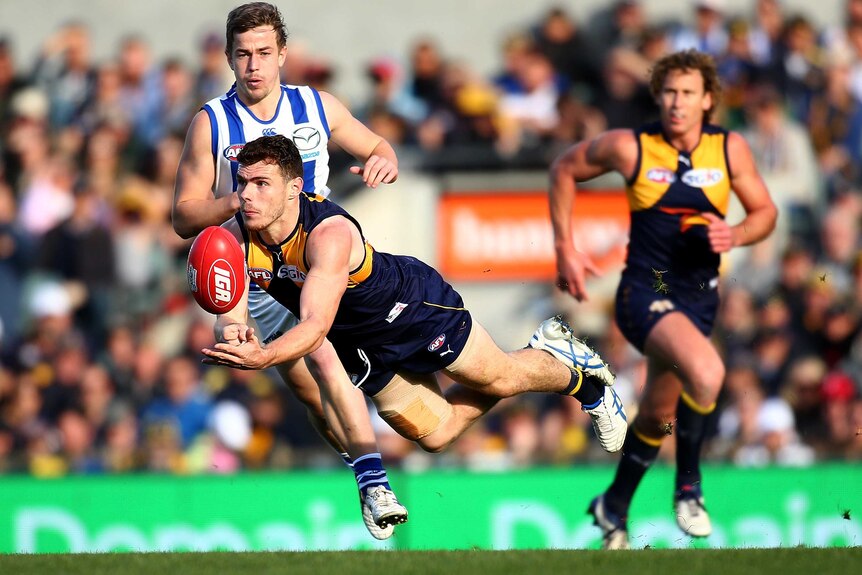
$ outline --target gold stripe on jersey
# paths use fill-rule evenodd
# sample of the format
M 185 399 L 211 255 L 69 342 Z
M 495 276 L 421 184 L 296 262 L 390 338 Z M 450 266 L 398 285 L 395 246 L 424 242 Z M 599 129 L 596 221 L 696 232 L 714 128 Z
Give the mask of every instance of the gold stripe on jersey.
M 655 206 L 681 178 L 677 173 L 680 160 L 680 152 L 668 143 L 660 130 L 646 130 L 638 133 L 638 142 L 640 153 L 639 167 L 636 176 L 625 188 L 631 211 L 643 211 Z M 720 214 L 725 215 L 728 208 L 731 188 L 725 152 L 726 131 L 705 127 L 698 145 L 691 153 L 690 173 L 703 175 L 694 186 L 701 189 L 708 200 Z M 691 221 L 691 224 L 704 223 Z
M 300 223 L 294 234 L 280 246 L 281 256 L 281 262 L 275 262 L 273 253 L 264 246 L 255 232 L 251 232 L 251 240 L 249 244 L 247 257 L 249 272 L 255 282 L 264 290 L 268 290 L 273 277 L 277 274 L 280 279 L 289 279 L 299 287 L 303 285 L 308 268 L 305 258 L 305 252 L 309 234 L 304 229 Z M 369 277 L 372 273 L 373 261 L 373 247 L 366 241 L 364 247 L 365 253 L 362 263 L 354 270 L 350 272 L 348 279 L 348 289 L 357 285 Z M 268 280 L 261 274 L 254 274 L 255 270 L 269 270 L 272 275 Z M 321 201 L 325 198 L 317 196 L 320 200 L 312 196 L 311 201 Z
M 703 191 L 709 201 L 719 211 L 722 216 L 726 215 L 728 210 L 731 190 L 730 175 L 727 168 L 726 147 L 727 135 L 724 131 L 719 133 L 703 133 L 699 144 L 692 153 L 691 157 L 694 168 L 714 169 L 719 170 L 725 175 L 722 179 L 710 185 L 699 186 Z

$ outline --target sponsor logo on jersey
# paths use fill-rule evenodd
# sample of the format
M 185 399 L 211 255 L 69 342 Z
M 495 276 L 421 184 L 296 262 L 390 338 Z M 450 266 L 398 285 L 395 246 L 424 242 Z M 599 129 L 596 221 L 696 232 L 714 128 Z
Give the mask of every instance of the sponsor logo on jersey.
M 652 168 L 646 173 L 646 178 L 650 181 L 658 183 L 671 184 L 676 180 L 676 176 L 673 171 L 665 168 Z
M 248 270 L 248 274 L 251 279 L 255 281 L 259 281 L 268 282 L 272 280 L 272 273 L 270 270 L 262 268 L 251 268 Z
M 386 318 L 386 322 L 391 323 L 397 318 L 408 305 L 408 304 L 400 302 L 396 302 L 395 306 L 391 310 Z
M 312 126 L 302 126 L 295 129 L 292 136 L 293 141 L 299 151 L 304 152 L 312 150 L 318 147 L 321 142 L 321 135 L 319 131 Z
M 429 352 L 433 352 L 440 348 L 444 344 L 446 337 L 444 333 L 435 338 L 432 342 L 427 348 Z
M 667 299 L 663 299 L 661 300 L 657 300 L 652 302 L 649 307 L 649 311 L 655 313 L 665 313 L 675 309 L 673 302 Z
M 306 154 L 301 154 L 301 159 L 304 161 L 308 160 L 312 158 L 315 158 L 320 156 L 320 152 L 318 151 L 314 151 L 316 152 L 304 153 Z
M 717 184 L 724 178 L 724 173 L 722 170 L 713 168 L 699 168 L 690 170 L 684 173 L 681 179 L 686 184 L 690 186 L 703 188 Z
M 294 265 L 288 265 L 286 266 L 282 265 L 277 272 L 277 277 L 281 279 L 289 279 L 295 282 L 304 282 L 306 275 Z
M 273 136 L 277 134 L 277 132 L 275 128 L 267 128 L 262 131 L 262 135 L 265 136 Z
M 230 161 L 237 161 L 237 157 L 240 152 L 244 146 L 244 144 L 234 144 L 224 149 L 223 153 L 224 157 Z

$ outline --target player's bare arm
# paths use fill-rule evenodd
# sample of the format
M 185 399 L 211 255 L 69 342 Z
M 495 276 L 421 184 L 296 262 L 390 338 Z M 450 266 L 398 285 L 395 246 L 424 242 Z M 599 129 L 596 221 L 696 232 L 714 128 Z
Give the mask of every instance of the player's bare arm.
M 329 122 L 331 133 L 330 139 L 365 165 L 351 167 L 349 171 L 362 177 L 367 186 L 374 188 L 381 183 L 393 183 L 398 177 L 398 162 L 394 149 L 386 140 L 372 131 L 353 116 L 350 112 L 337 98 L 326 92 L 320 92 L 321 100 Z
M 731 132 L 728 136 L 728 158 L 731 174 L 731 186 L 746 211 L 746 217 L 736 225 L 731 225 L 724 220 L 711 213 L 702 214 L 710 221 L 709 230 L 709 238 L 713 251 L 717 253 L 725 252 L 735 247 L 749 245 L 760 241 L 768 236 L 774 229 L 777 217 L 777 210 L 757 169 L 750 148 L 744 138 L 737 133 Z
M 572 216 L 576 193 L 576 183 L 588 180 L 612 171 L 618 171 L 627 177 L 633 172 L 637 156 L 637 143 L 631 130 L 614 130 L 603 133 L 594 139 L 577 144 L 568 149 L 553 162 L 550 172 L 550 186 L 549 199 L 558 273 L 557 286 L 580 301 L 588 300 L 585 284 L 586 272 L 599 275 L 599 271 L 588 255 L 580 251 L 575 244 Z
M 262 369 L 301 358 L 320 348 L 334 320 L 342 296 L 347 286 L 350 264 L 351 244 L 353 240 L 351 226 L 344 218 L 333 218 L 320 224 L 309 236 L 306 252 L 310 267 L 301 292 L 299 324 L 264 347 L 252 333 L 243 345 L 216 344 L 213 350 L 202 350 L 215 363 L 241 369 Z
M 221 224 L 234 215 L 239 208 L 239 199 L 236 193 L 219 198 L 213 198 L 213 188 L 215 177 L 215 166 L 212 151 L 212 128 L 206 111 L 199 111 L 193 119 L 188 131 L 177 174 L 172 210 L 172 221 L 175 232 L 183 238 L 191 238 L 207 226 Z

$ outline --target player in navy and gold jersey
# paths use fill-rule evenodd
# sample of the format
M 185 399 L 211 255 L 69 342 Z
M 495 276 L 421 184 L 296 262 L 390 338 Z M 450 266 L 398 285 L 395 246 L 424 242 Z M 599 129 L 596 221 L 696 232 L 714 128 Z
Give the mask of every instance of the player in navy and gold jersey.
M 413 257 L 377 252 L 365 239 L 358 223 L 340 207 L 325 199 L 302 194 L 301 159 L 294 143 L 280 135 L 249 141 L 239 155 L 240 215 L 225 225 L 244 246 L 249 276 L 300 319 L 298 325 L 263 347 L 246 323 L 246 301 L 217 319 L 216 330 L 225 342 L 203 351 L 211 362 L 238 368 L 260 369 L 306 356 L 329 339 L 356 386 L 370 396 L 380 414 L 396 431 L 430 451 L 441 451 L 501 398 L 529 391 L 556 392 L 574 396 L 592 418 L 602 445 L 610 452 L 621 448 L 626 428 L 625 412 L 612 389 L 613 377 L 602 360 L 555 317 L 542 323 L 526 349 L 504 354 L 465 308 L 461 296 L 431 267 Z M 434 374 L 442 371 L 460 384 L 443 397 Z
M 586 299 L 585 274 L 597 272 L 592 261 L 573 244 L 572 215 L 577 183 L 614 170 L 624 176 L 631 215 L 629 250 L 616 298 L 616 320 L 625 337 L 646 356 L 648 364 L 647 380 L 636 418 L 629 429 L 614 481 L 607 491 L 592 501 L 589 511 L 603 532 L 604 548 L 628 548 L 626 519 L 631 499 L 645 472 L 654 461 L 662 441 L 676 419 L 677 465 L 674 505 L 679 526 L 691 536 L 708 536 L 712 527 L 704 505 L 699 464 L 705 417 L 712 412 L 726 372 L 723 362 L 709 338 L 718 304 L 718 271 L 721 252 L 763 240 L 774 228 L 777 212 L 756 169 L 750 149 L 741 136 L 709 123 L 721 89 L 714 63 L 709 56 L 692 50 L 667 55 L 653 69 L 649 87 L 660 109 L 660 121 L 636 130 L 612 130 L 569 148 L 556 159 L 551 170 L 550 202 L 558 271 L 558 286 L 580 301 Z M 725 220 L 731 190 L 737 195 L 746 211 L 744 220 L 731 226 Z

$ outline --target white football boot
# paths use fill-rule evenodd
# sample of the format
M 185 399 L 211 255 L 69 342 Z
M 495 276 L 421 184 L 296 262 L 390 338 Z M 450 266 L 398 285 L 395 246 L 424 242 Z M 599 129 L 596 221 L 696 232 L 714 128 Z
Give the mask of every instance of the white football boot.
M 708 537 L 712 532 L 711 521 L 704 504 L 704 499 L 701 488 L 697 486 L 687 486 L 675 492 L 674 497 L 674 507 L 677 523 L 683 532 L 693 537 Z
M 592 419 L 594 429 L 600 444 L 605 451 L 613 453 L 620 450 L 625 439 L 627 428 L 627 419 L 624 408 L 618 396 L 612 388 L 615 377 L 601 357 L 585 343 L 574 336 L 571 327 L 558 316 L 544 321 L 533 335 L 529 343 L 530 347 L 548 352 L 574 372 L 582 374 L 584 378 L 594 379 L 605 386 L 603 397 L 596 404 L 581 407 Z
M 628 549 L 630 548 L 628 537 L 627 527 L 625 519 L 609 511 L 604 503 L 604 493 L 593 499 L 588 509 L 588 514 L 592 515 L 594 520 L 594 524 L 601 529 L 603 539 L 602 548 L 607 550 Z
M 365 518 L 366 506 L 370 513 L 372 521 L 382 530 L 395 525 L 405 523 L 408 517 L 408 510 L 397 499 L 394 493 L 390 490 L 380 485 L 367 489 L 364 500 L 363 511 L 363 518 Z
M 394 524 L 389 524 L 384 528 L 379 527 L 374 521 L 372 512 L 369 506 L 361 499 L 360 500 L 363 521 L 369 533 L 376 539 L 381 540 L 385 540 L 391 537 L 394 532 Z

